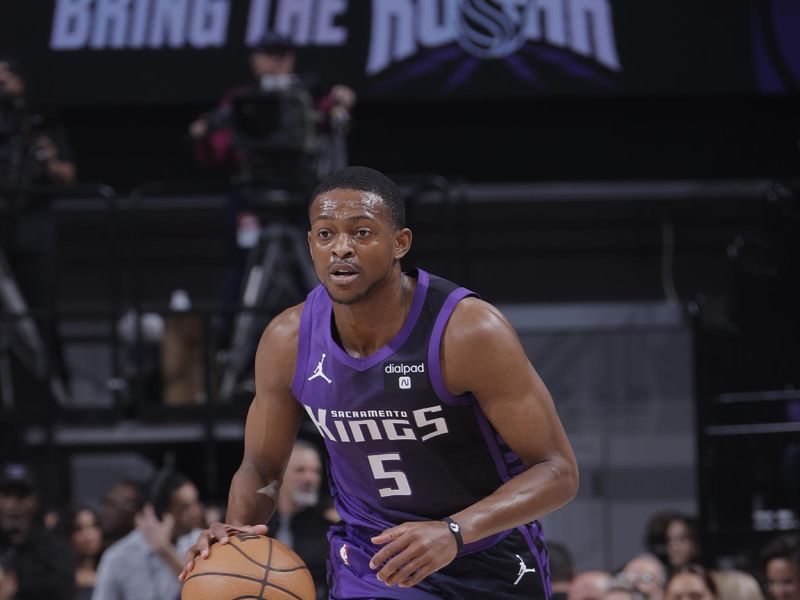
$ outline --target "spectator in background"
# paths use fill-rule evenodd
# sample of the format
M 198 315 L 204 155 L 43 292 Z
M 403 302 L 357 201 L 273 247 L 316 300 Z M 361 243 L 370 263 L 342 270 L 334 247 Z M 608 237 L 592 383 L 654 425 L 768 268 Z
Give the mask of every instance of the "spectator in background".
M 17 588 L 17 579 L 16 574 L 13 570 L 10 563 L 0 556 L 0 600 L 15 600 Z
M 751 575 L 745 572 L 737 570 L 724 570 L 711 572 L 711 576 L 717 588 L 720 600 L 764 600 L 764 596 L 757 580 Z
M 626 564 L 621 573 L 621 577 L 633 585 L 648 600 L 662 600 L 663 596 L 664 586 L 666 582 L 666 570 L 665 566 L 659 559 L 652 555 L 648 554 L 643 554 L 634 558 Z
M 103 532 L 103 545 L 105 549 L 129 534 L 135 528 L 135 517 L 137 510 L 141 507 L 143 494 L 140 484 L 130 480 L 122 480 L 108 489 L 102 500 L 100 508 L 100 521 Z
M 26 78 L 19 62 L 12 58 L 0 56 L 0 255 L 5 255 L 10 267 L 26 309 L 54 311 L 54 290 L 56 249 L 54 220 L 51 213 L 50 192 L 41 186 L 69 186 L 76 182 L 76 169 L 63 128 L 54 120 L 31 110 L 26 98 Z M 47 341 L 46 368 L 50 377 L 38 377 L 39 381 L 17 391 L 18 395 L 37 398 L 52 391 L 58 400 L 66 399 L 66 369 L 60 345 L 60 335 L 56 319 L 36 323 L 39 334 Z
M 552 600 L 566 600 L 571 583 L 575 575 L 574 562 L 573 557 L 565 545 L 550 540 L 547 545 L 549 561 L 552 590 Z
M 700 561 L 701 555 L 696 523 L 694 519 L 678 512 L 667 521 L 665 541 L 669 572 L 675 572 L 691 564 L 695 564 Z
M 343 85 L 335 85 L 326 93 L 319 93 L 314 83 L 296 73 L 295 49 L 289 37 L 268 32 L 249 54 L 249 65 L 252 76 L 251 82 L 231 89 L 223 97 L 216 109 L 197 118 L 189 127 L 189 134 L 193 141 L 195 161 L 202 167 L 219 169 L 257 188 L 261 186 L 286 188 L 305 197 L 317 183 L 318 176 L 345 166 L 344 144 L 335 144 L 332 139 L 326 145 L 318 134 L 326 127 L 333 131 L 343 132 L 357 98 L 353 90 Z M 264 204 L 254 206 L 245 190 L 238 189 L 227 195 L 225 225 L 230 264 L 223 290 L 222 303 L 231 307 L 239 304 L 248 253 L 258 244 L 264 220 L 274 216 Z M 292 111 L 291 118 L 281 120 L 262 115 L 248 121 L 271 124 L 281 134 L 275 137 L 277 143 L 311 136 L 315 138 L 306 151 L 257 149 L 253 135 L 237 136 L 234 131 L 234 106 L 237 100 L 277 92 L 291 94 L 303 100 L 305 119 L 299 118 L 300 111 Z M 233 317 L 226 315 L 215 326 L 223 347 L 229 337 Z M 305 210 L 289 219 L 302 218 L 305 225 Z M 296 205 L 306 206 L 304 200 Z M 258 214 L 266 209 L 267 215 Z
M 253 48 L 249 58 L 249 65 L 253 78 L 253 82 L 235 88 L 226 93 L 215 111 L 201 116 L 190 124 L 189 134 L 195 142 L 194 153 L 199 164 L 206 167 L 223 166 L 234 172 L 238 171 L 244 158 L 242 152 L 234 147 L 231 128 L 233 103 L 236 98 L 259 92 L 283 91 L 298 87 L 304 88 L 313 93 L 313 85 L 295 73 L 296 61 L 294 46 L 289 38 L 276 33 L 269 33 Z M 344 118 L 355 105 L 356 96 L 352 89 L 343 85 L 336 85 L 316 102 L 316 107 L 323 120 L 333 121 Z
M 16 599 L 21 600 L 73 600 L 74 590 L 75 557 L 69 545 L 58 536 L 48 531 L 37 521 L 38 499 L 33 473 L 26 465 L 15 463 L 5 464 L 0 472 L 0 555 L 10 562 L 17 578 L 18 589 Z
M 216 503 L 206 503 L 203 508 L 203 526 L 207 528 L 211 523 L 223 521 L 225 515 L 226 509 L 224 505 Z
M 612 579 L 602 597 L 605 600 L 646 600 L 646 598 L 634 585 L 625 578 L 618 577 Z
M 700 566 L 690 564 L 682 567 L 672 574 L 665 587 L 665 600 L 716 600 L 720 598 L 715 583 L 707 571 Z
M 60 520 L 62 516 L 60 510 L 56 508 L 48 508 L 42 515 L 42 523 L 47 530 L 51 531 L 55 531 L 59 530 L 60 524 Z
M 612 575 L 604 571 L 594 570 L 580 573 L 574 577 L 568 593 L 568 600 L 602 600 L 612 581 Z
M 665 566 L 669 564 L 666 549 L 666 532 L 669 522 L 680 514 L 671 510 L 666 511 L 660 511 L 650 516 L 645 529 L 644 545 L 646 552 L 654 556 L 662 562 Z
M 157 475 L 152 487 L 150 501 L 136 514 L 134 530 L 107 549 L 100 561 L 92 600 L 173 600 L 179 592 L 180 586 L 177 576 L 183 568 L 183 556 L 201 532 L 202 510 L 196 486 L 186 477 L 178 472 Z
M 59 519 L 61 532 L 71 544 L 77 558 L 77 568 L 75 574 L 76 593 L 75 600 L 90 600 L 96 582 L 97 568 L 103 544 L 103 535 L 101 527 L 99 514 L 93 508 L 83 505 L 69 510 Z
M 76 169 L 62 128 L 41 115 L 30 112 L 26 99 L 26 82 L 24 73 L 19 63 L 11 57 L 0 57 L 0 185 L 41 184 L 72 185 L 76 179 Z
M 769 597 L 773 600 L 800 600 L 800 536 L 791 534 L 784 534 L 773 539 L 764 547 L 761 553 L 761 568 L 764 576 Z
M 320 599 L 328 597 L 326 567 L 326 561 L 330 552 L 327 537 L 327 530 L 331 522 L 326 519 L 320 507 L 320 490 L 322 474 L 322 463 L 319 452 L 314 445 L 300 438 L 295 443 L 284 475 L 276 511 L 268 524 L 269 534 L 293 549 L 303 560 L 309 568 L 317 589 L 317 595 Z

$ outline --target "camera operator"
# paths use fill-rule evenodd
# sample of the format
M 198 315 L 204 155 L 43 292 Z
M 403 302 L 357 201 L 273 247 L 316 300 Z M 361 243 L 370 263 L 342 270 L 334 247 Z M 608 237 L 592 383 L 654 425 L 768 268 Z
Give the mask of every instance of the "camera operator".
M 235 175 L 245 186 L 228 194 L 225 225 L 231 263 L 222 294 L 224 304 L 229 307 L 238 304 L 248 256 L 258 244 L 263 216 L 251 200 L 252 192 L 262 189 L 282 189 L 283 184 L 296 190 L 305 186 L 309 189 L 300 194 L 304 199 L 316 183 L 318 176 L 343 165 L 343 152 L 334 158 L 335 138 L 342 149 L 350 113 L 356 101 L 355 92 L 345 85 L 335 85 L 325 94 L 318 94 L 311 79 L 297 74 L 295 49 L 290 39 L 277 33 L 267 33 L 249 54 L 249 65 L 252 76 L 251 82 L 231 89 L 223 97 L 216 109 L 202 115 L 190 124 L 189 133 L 194 143 L 194 157 L 201 167 L 220 169 L 228 175 Z M 243 131 L 237 127 L 236 103 L 281 94 L 303 100 L 305 120 L 298 119 L 298 112 L 293 110 L 291 118 L 280 112 L 280 119 L 292 119 L 275 123 L 282 140 L 293 140 L 294 147 L 266 149 L 259 145 L 258 135 Z M 217 326 L 220 343 L 224 343 L 230 332 L 232 317 L 228 314 Z M 313 152 L 303 152 L 300 131 L 316 136 Z
M 0 56 L 0 257 L 5 265 L 0 283 L 16 297 L 15 309 L 33 313 L 38 336 L 47 341 L 46 359 L 32 370 L 35 377 L 23 376 L 15 380 L 12 396 L 40 395 L 56 379 L 63 379 L 65 372 L 55 321 L 52 317 L 55 303 L 55 227 L 49 199 L 62 187 L 72 185 L 76 179 L 76 170 L 62 129 L 53 121 L 32 110 L 26 99 L 26 79 L 20 64 L 10 56 Z M 27 342 L 41 359 L 42 353 L 34 348 L 36 335 Z M 8 296 L 0 303 L 0 312 L 7 309 Z
M 216 110 L 201 116 L 190 124 L 189 133 L 195 143 L 194 151 L 197 162 L 204 167 L 222 166 L 233 172 L 239 171 L 246 157 L 244 150 L 235 147 L 231 127 L 234 102 L 237 98 L 263 92 L 277 92 L 295 89 L 305 89 L 316 99 L 315 108 L 320 126 L 333 129 L 346 127 L 350 113 L 356 101 L 356 93 L 345 85 L 335 85 L 327 93 L 319 97 L 308 80 L 295 73 L 296 59 L 294 48 L 290 39 L 277 33 L 267 33 L 249 55 L 249 66 L 254 79 L 251 83 L 234 88 L 225 94 Z
M 53 121 L 31 110 L 26 98 L 26 80 L 20 64 L 10 56 L 0 56 L 0 250 L 4 251 L 17 278 L 23 294 L 31 309 L 48 306 L 52 291 L 49 287 L 52 252 L 52 219 L 48 199 L 55 190 L 49 188 L 72 185 L 76 178 L 76 167 L 72 160 L 63 130 Z
M 76 178 L 76 168 L 60 128 L 49 125 L 44 117 L 29 110 L 25 96 L 25 78 L 19 63 L 10 57 L 0 57 L 0 182 L 6 186 L 16 185 L 20 186 L 49 184 L 54 185 L 72 185 Z

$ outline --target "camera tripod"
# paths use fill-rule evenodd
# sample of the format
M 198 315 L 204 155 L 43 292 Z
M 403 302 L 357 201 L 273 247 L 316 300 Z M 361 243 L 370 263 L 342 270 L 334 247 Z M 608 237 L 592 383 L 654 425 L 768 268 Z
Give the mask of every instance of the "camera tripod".
M 67 394 L 64 382 L 49 369 L 47 349 L 36 322 L 28 313 L 28 306 L 18 286 L 2 249 L 0 249 L 0 314 L 3 318 L 0 322 L 0 413 L 4 409 L 9 412 L 13 410 L 16 404 L 10 355 L 12 351 L 24 365 L 41 381 L 46 381 L 53 396 L 58 403 L 65 405 Z
M 245 269 L 241 297 L 241 308 L 234 321 L 229 354 L 221 377 L 220 398 L 227 403 L 232 399 L 243 375 L 253 360 L 253 348 L 262 329 L 262 314 L 269 318 L 291 305 L 301 301 L 318 282 L 309 254 L 306 235 L 300 228 L 291 224 L 286 219 L 280 219 L 263 228 L 257 243 L 250 251 Z
M 303 300 L 305 296 L 318 282 L 310 257 L 305 232 L 293 224 L 289 216 L 292 208 L 302 208 L 320 178 L 347 165 L 346 135 L 349 119 L 348 111 L 340 110 L 332 120 L 330 139 L 326 145 L 320 138 L 317 129 L 318 119 L 310 93 L 300 84 L 278 92 L 263 92 L 241 97 L 234 104 L 231 117 L 235 146 L 246 155 L 239 183 L 251 192 L 256 192 L 257 202 L 266 207 L 273 221 L 263 229 L 256 245 L 251 249 L 247 258 L 240 298 L 241 309 L 234 319 L 230 346 L 221 376 L 220 397 L 223 402 L 230 402 L 238 391 L 247 389 L 242 377 L 253 361 L 254 349 L 266 318 L 271 318 L 286 308 Z

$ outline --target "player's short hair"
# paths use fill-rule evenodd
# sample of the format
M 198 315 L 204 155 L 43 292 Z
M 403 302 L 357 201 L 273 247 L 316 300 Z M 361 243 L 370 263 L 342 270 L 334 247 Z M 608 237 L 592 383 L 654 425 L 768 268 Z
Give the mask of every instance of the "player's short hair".
M 393 224 L 397 230 L 405 227 L 405 203 L 399 187 L 390 179 L 379 171 L 364 166 L 352 166 L 339 171 L 328 176 L 316 187 L 311 197 L 311 204 L 320 194 L 336 189 L 345 189 L 371 193 L 380 197 L 386 206 Z

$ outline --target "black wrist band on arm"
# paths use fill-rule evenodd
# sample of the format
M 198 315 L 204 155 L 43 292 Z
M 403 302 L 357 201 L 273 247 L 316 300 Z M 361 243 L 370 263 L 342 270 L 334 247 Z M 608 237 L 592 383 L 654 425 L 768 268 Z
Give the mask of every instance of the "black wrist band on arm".
M 441 520 L 448 524 L 448 528 L 455 538 L 457 545 L 457 552 L 460 552 L 464 546 L 463 537 L 462 537 L 460 525 L 450 517 L 445 517 Z

